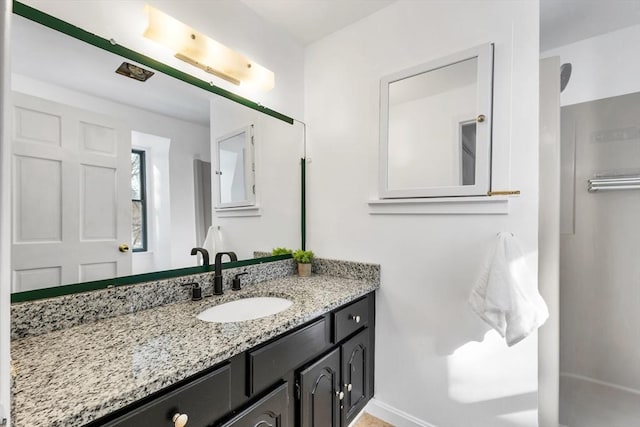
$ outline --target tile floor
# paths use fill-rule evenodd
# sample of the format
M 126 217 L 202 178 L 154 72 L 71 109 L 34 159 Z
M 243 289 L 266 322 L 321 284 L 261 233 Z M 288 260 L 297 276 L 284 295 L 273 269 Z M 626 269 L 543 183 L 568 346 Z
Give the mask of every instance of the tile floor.
M 640 427 L 640 393 L 633 393 L 577 378 L 560 375 L 560 424 L 569 427 Z

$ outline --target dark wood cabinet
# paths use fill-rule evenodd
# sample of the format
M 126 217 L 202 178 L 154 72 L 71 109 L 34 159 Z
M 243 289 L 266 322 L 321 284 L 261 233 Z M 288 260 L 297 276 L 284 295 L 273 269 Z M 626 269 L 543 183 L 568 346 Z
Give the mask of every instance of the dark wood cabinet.
M 102 426 L 107 427 L 174 427 L 173 416 L 187 414 L 189 426 L 205 426 L 210 425 L 222 416 L 230 411 L 231 407 L 230 398 L 230 366 L 228 362 L 214 370 L 194 380 L 190 381 L 135 409 L 129 411 Z
M 293 425 L 289 423 L 288 415 L 289 397 L 287 382 L 282 384 L 230 420 L 221 425 L 220 427 L 289 427 Z
M 322 427 L 339 426 L 341 417 L 340 380 L 340 349 L 336 348 L 329 353 L 301 371 L 299 375 L 298 385 L 300 396 L 300 405 L 301 427 Z
M 344 389 L 343 410 L 343 426 L 346 426 L 364 407 L 366 403 L 372 395 L 371 379 L 372 375 L 371 368 L 371 358 L 369 340 L 369 330 L 365 329 L 346 342 L 341 347 L 341 362 L 342 384 Z
M 188 427 L 346 427 L 373 395 L 373 358 L 375 311 L 374 293 L 338 308 L 217 365 L 93 422 L 84 427 L 174 427 L 173 416 L 183 414 L 188 416 Z
M 346 427 L 364 407 L 373 395 L 373 354 L 374 330 L 372 321 L 374 308 L 372 296 L 355 302 L 333 313 L 333 321 L 334 341 L 338 346 L 299 372 L 297 382 L 300 403 L 299 418 L 301 427 Z

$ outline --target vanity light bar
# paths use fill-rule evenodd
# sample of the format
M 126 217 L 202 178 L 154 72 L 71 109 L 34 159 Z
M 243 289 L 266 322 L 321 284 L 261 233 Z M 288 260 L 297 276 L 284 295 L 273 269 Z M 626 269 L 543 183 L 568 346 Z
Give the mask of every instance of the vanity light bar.
M 588 191 L 591 192 L 617 190 L 640 189 L 640 175 L 635 176 L 623 176 L 601 177 L 593 178 L 588 180 Z
M 175 57 L 207 72 L 237 85 L 244 85 L 256 87 L 264 91 L 272 90 L 275 84 L 274 73 L 218 42 L 197 31 L 167 14 L 147 4 L 144 8 L 148 18 L 148 25 L 143 35 L 147 38 L 171 50 Z

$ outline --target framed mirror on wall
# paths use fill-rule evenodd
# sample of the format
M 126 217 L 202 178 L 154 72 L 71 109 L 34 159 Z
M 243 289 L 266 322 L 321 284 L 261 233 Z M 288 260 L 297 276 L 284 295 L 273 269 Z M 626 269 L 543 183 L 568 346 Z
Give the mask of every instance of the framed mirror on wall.
M 380 80 L 380 195 L 381 199 L 406 198 L 418 198 L 486 195 L 490 191 L 493 69 L 493 44 L 487 44 L 389 75 Z
M 253 251 L 267 252 L 278 246 L 298 247 L 303 239 L 299 225 L 301 216 L 300 182 L 289 183 L 291 175 L 300 175 L 300 156 L 304 151 L 302 126 L 285 116 L 230 93 L 231 100 L 210 91 L 211 85 L 175 71 L 137 53 L 118 46 L 112 47 L 127 54 L 124 58 L 96 45 L 112 45 L 90 33 L 91 41 L 81 40 L 30 19 L 30 12 L 42 20 L 43 13 L 23 6 L 13 20 L 12 102 L 13 197 L 12 278 L 13 302 L 207 271 L 190 252 L 193 247 L 202 246 L 208 231 L 215 230 L 218 236 L 215 251 L 236 251 L 242 263 L 255 263 Z M 259 147 L 251 146 L 250 163 L 243 163 L 244 172 L 254 171 L 253 162 L 258 161 L 255 178 L 265 195 L 256 218 L 218 217 L 210 164 L 216 164 L 215 139 L 230 131 L 224 123 L 249 130 L 254 122 L 261 130 Z M 139 71 L 132 76 L 115 72 L 121 69 Z M 55 24 L 62 22 L 47 15 L 46 22 Z M 136 77 L 149 73 L 145 83 Z

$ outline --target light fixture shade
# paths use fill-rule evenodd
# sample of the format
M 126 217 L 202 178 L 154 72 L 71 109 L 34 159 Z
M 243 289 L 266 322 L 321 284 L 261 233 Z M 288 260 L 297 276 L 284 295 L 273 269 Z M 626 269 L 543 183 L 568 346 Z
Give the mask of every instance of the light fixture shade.
M 247 85 L 257 87 L 265 91 L 271 90 L 275 84 L 275 78 L 273 72 L 258 64 L 218 42 L 204 35 L 163 12 L 146 4 L 145 8 L 148 18 L 148 25 L 145 31 L 144 36 L 170 49 L 177 58 L 237 85 Z

